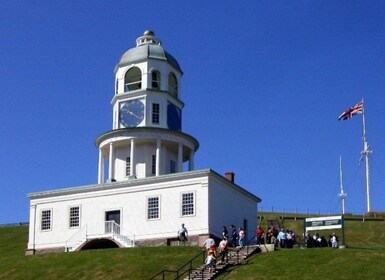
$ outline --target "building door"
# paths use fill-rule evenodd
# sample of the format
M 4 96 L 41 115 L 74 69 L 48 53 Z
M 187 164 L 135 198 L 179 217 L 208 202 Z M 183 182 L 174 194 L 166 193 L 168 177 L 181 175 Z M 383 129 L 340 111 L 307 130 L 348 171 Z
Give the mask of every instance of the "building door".
M 105 233 L 115 233 L 120 234 L 120 210 L 112 210 L 114 211 L 109 211 L 105 212 Z
M 243 227 L 245 234 L 245 241 L 244 239 L 245 244 L 249 241 L 248 238 L 249 238 L 247 232 L 248 234 L 248 221 L 249 220 L 245 219 L 243 221 Z

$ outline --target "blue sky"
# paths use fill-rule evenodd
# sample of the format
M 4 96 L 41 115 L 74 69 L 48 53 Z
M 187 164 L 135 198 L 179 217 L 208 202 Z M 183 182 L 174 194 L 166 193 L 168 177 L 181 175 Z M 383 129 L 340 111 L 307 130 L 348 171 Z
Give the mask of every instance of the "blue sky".
M 162 40 L 164 48 L 178 60 L 184 72 L 182 83 L 182 99 L 185 103 L 183 114 L 183 131 L 197 138 L 201 144 L 195 159 L 195 169 L 210 168 L 221 174 L 232 170 L 235 174 L 236 183 L 262 198 L 262 210 L 334 213 L 340 213 L 339 188 L 339 156 L 343 158 L 344 180 L 347 212 L 361 214 L 366 210 L 363 166 L 358 164 L 362 147 L 362 130 L 361 115 L 343 122 L 337 122 L 338 115 L 364 98 L 369 146 L 374 150 L 371 156 L 372 211 L 385 211 L 385 135 L 384 130 L 385 112 L 385 3 L 381 1 L 102 1 L 23 1 L 6 1 L 1 4 L 0 31 L 0 77 L 1 151 L 0 172 L 1 178 L 0 223 L 28 221 L 29 209 L 26 193 L 97 183 L 98 153 L 93 140 L 112 128 L 112 109 L 110 102 L 114 93 L 114 68 L 120 57 L 146 29 L 151 29 Z

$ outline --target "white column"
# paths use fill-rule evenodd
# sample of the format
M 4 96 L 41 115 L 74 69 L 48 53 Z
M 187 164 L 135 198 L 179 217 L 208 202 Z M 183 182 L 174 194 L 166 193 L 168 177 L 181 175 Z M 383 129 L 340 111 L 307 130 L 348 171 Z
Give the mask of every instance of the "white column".
M 156 174 L 154 175 L 159 176 L 160 174 L 160 156 L 161 144 L 161 140 L 158 138 L 156 142 Z
M 190 151 L 189 164 L 189 171 L 195 170 L 194 169 L 194 151 L 192 150 Z
M 109 171 L 108 178 L 110 182 L 113 178 L 114 164 L 114 151 L 113 142 L 110 142 L 109 153 Z
M 104 157 L 103 152 L 101 148 L 99 148 L 99 153 L 98 170 L 98 184 L 102 184 L 104 181 Z
M 131 177 L 135 176 L 134 171 L 134 163 L 135 163 L 134 159 L 135 143 L 134 138 L 131 139 L 130 152 L 130 172 L 129 176 Z
M 182 172 L 183 170 L 183 145 L 180 143 L 179 142 L 178 149 L 178 161 L 177 165 L 178 167 L 177 172 Z
M 30 209 L 29 228 L 29 233 L 28 250 L 34 250 L 35 248 L 35 228 L 37 224 L 36 221 L 36 205 L 30 205 Z M 32 255 L 35 252 L 31 252 Z

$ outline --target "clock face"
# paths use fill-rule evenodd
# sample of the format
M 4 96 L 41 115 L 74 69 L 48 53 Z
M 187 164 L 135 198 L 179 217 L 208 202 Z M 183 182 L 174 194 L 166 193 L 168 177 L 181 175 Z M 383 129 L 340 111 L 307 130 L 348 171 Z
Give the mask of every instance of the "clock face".
M 181 110 L 173 104 L 172 103 L 168 103 L 167 110 L 167 122 L 168 128 L 172 130 L 181 131 Z
M 137 99 L 135 100 L 131 100 L 126 102 L 122 102 L 120 105 L 119 116 L 119 120 L 121 124 L 125 127 L 135 127 L 141 123 L 143 121 L 144 117 L 144 104 L 141 100 Z

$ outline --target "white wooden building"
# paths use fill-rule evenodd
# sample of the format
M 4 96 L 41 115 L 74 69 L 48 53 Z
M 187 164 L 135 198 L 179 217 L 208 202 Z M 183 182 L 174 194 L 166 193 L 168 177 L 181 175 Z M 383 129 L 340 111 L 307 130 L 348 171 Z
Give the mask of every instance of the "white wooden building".
M 182 223 L 186 224 L 189 234 L 189 244 L 198 245 L 210 234 L 220 236 L 222 227 L 233 225 L 245 228 L 248 237 L 254 236 L 256 226 L 257 206 L 261 199 L 234 183 L 234 174 L 230 172 L 223 176 L 210 169 L 194 170 L 194 155 L 200 145 L 196 139 L 182 131 L 182 112 L 184 105 L 181 98 L 181 83 L 182 71 L 176 59 L 164 50 L 160 41 L 151 30 L 146 32 L 136 40 L 136 46 L 126 51 L 115 68 L 115 91 L 111 102 L 113 107 L 112 130 L 103 134 L 95 140 L 99 153 L 97 184 L 27 194 L 30 200 L 30 224 L 27 254 L 51 251 L 69 251 L 93 248 L 114 247 L 131 247 L 137 245 L 155 245 L 168 244 L 175 236 Z

